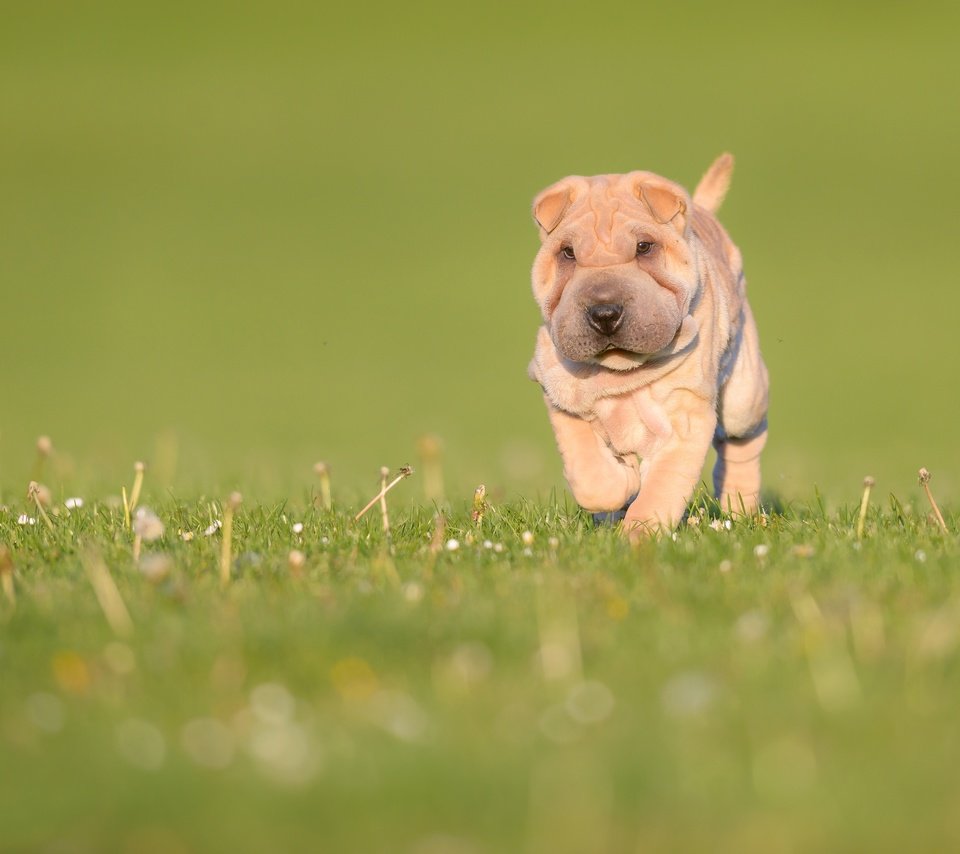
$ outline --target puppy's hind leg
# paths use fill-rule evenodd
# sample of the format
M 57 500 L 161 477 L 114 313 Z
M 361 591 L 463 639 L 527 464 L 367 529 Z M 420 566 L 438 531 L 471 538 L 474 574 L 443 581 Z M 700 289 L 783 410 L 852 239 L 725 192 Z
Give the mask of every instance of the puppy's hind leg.
M 714 444 L 717 454 L 713 475 L 715 493 L 723 511 L 733 514 L 753 514 L 758 509 L 761 480 L 760 456 L 768 438 L 765 421 L 760 432 L 749 438 L 714 438 Z
M 760 456 L 767 438 L 768 376 L 760 351 L 756 326 L 749 305 L 745 304 L 743 328 L 729 375 L 721 390 L 719 402 L 719 423 L 714 442 L 717 453 L 717 461 L 713 472 L 715 492 L 722 509 L 727 512 L 752 514 L 757 511 L 761 483 Z

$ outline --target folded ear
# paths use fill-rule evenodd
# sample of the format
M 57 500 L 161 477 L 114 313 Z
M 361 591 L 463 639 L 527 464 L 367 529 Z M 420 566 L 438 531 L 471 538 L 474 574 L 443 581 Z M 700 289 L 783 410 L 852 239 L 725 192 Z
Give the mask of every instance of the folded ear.
M 656 220 L 663 224 L 673 222 L 678 215 L 682 218 L 685 214 L 687 209 L 686 199 L 680 194 L 668 188 L 651 184 L 639 183 L 636 188 L 637 195 L 646 205 Z M 683 221 L 675 223 L 682 232 L 683 229 Z
M 548 234 L 554 230 L 562 219 L 572 200 L 572 188 L 563 182 L 552 186 L 543 191 L 533 200 L 533 216 L 540 227 Z

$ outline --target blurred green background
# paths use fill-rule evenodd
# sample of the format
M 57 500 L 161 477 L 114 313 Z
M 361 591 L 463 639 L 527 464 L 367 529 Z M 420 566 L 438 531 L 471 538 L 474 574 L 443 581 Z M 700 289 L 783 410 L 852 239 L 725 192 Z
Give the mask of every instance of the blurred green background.
M 161 4 L 24 4 L 6 9 L 0 33 L 0 266 L 2 284 L 0 484 L 18 493 L 29 477 L 36 435 L 48 433 L 60 451 L 55 489 L 119 487 L 135 458 L 151 460 L 176 490 L 223 489 L 240 483 L 266 497 L 312 481 L 312 462 L 327 459 L 341 490 L 367 488 L 380 466 L 416 462 L 415 438 L 429 430 L 444 438 L 450 489 L 465 491 L 482 480 L 496 493 L 537 497 L 562 481 L 539 393 L 524 375 L 539 318 L 529 292 L 529 268 L 537 245 L 528 207 L 537 190 L 566 174 L 650 169 L 692 186 L 718 152 L 732 150 L 739 166 L 721 218 L 741 247 L 774 387 L 766 484 L 786 497 L 810 495 L 815 483 L 840 500 L 856 495 L 863 474 L 876 475 L 880 489 L 913 490 L 917 466 L 928 465 L 945 497 L 960 489 L 955 370 L 960 294 L 956 272 L 960 60 L 956 4 L 448 3 L 255 4 L 172 2 Z

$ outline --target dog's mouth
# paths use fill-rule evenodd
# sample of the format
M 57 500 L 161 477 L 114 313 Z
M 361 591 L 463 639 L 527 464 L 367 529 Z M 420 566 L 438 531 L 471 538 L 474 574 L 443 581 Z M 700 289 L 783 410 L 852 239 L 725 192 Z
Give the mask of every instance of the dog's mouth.
M 599 353 L 597 353 L 595 358 L 602 358 L 608 356 L 619 356 L 633 358 L 643 357 L 648 354 L 642 354 L 619 346 L 611 342 L 604 347 Z
M 627 367 L 635 367 L 643 364 L 654 354 L 641 353 L 623 348 L 611 342 L 604 347 L 594 358 L 597 362 L 607 367 L 617 370 L 622 370 Z
M 669 341 L 663 342 L 662 346 L 656 346 L 659 342 L 650 342 L 650 349 L 636 350 L 623 346 L 623 342 L 613 338 L 609 339 L 592 357 L 592 361 L 614 370 L 624 370 L 637 367 L 657 358 L 665 350 L 669 349 L 678 339 L 682 325 L 680 324 Z

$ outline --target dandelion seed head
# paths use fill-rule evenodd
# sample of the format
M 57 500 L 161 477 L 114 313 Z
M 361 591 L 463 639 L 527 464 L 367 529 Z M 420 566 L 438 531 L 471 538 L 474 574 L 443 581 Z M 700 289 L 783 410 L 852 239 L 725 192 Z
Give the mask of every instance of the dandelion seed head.
M 133 526 L 134 532 L 145 541 L 150 542 L 160 538 L 164 533 L 164 527 L 163 523 L 157 515 L 148 507 L 139 507 L 134 515 Z

